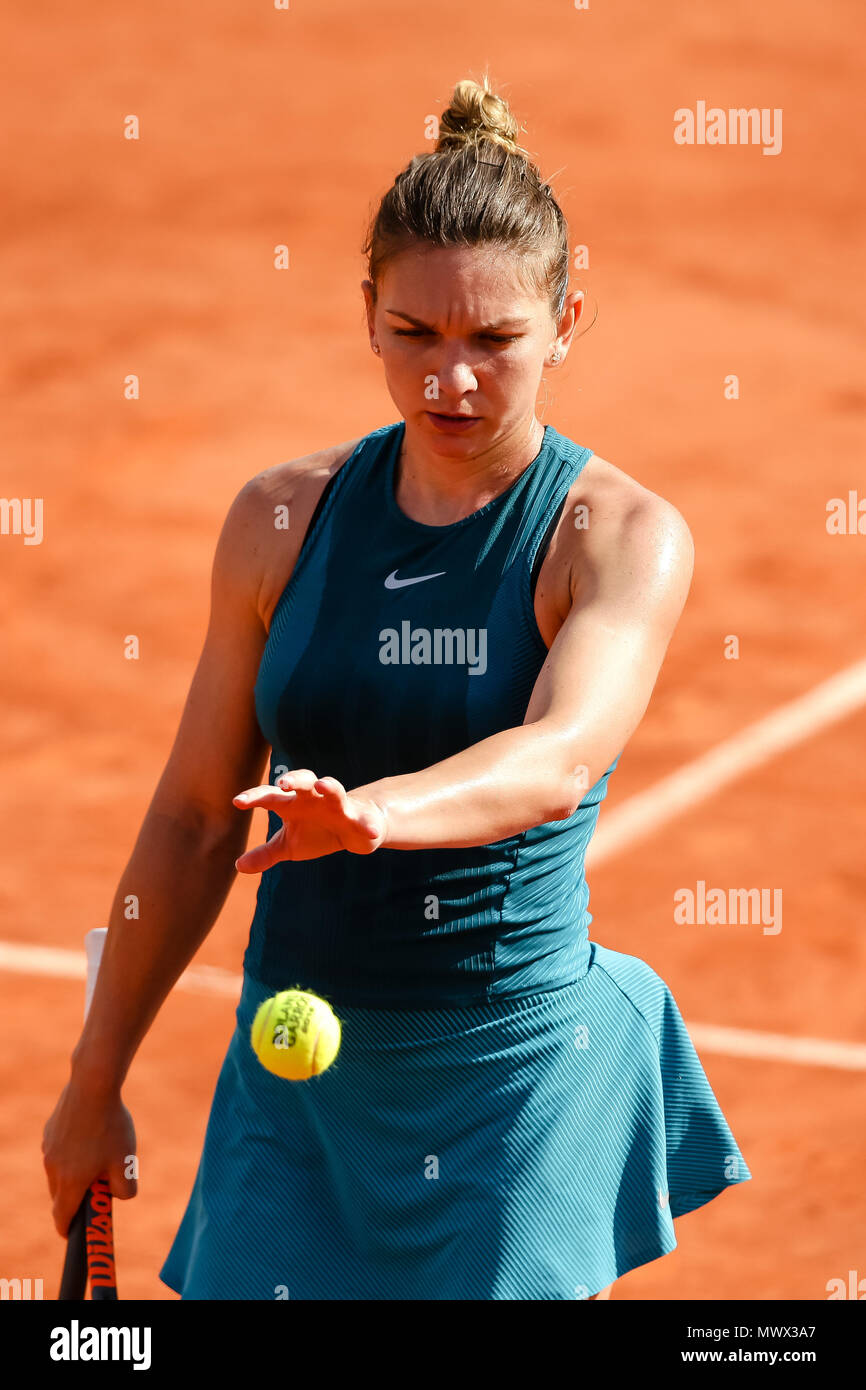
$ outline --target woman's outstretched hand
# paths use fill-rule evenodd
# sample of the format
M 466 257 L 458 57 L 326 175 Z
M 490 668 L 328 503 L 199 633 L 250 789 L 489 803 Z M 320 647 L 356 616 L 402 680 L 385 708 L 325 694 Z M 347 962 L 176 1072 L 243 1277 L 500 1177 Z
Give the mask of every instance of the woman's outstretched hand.
M 233 798 L 233 804 L 240 809 L 264 808 L 277 814 L 284 821 L 279 831 L 265 843 L 247 851 L 236 860 L 236 868 L 242 873 L 259 873 L 284 860 L 297 861 L 320 857 L 342 849 L 357 854 L 370 854 L 380 847 L 387 833 L 387 814 L 376 801 L 350 795 L 339 781 L 331 777 L 318 778 L 309 768 L 285 773 L 275 784 L 248 789 Z

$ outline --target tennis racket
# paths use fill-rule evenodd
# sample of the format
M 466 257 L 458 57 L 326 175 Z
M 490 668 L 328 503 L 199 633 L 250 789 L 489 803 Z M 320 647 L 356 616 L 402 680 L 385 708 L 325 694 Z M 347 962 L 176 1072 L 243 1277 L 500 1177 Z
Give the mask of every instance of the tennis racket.
M 69 1227 L 65 1259 L 58 1301 L 76 1301 L 84 1299 L 88 1281 L 92 1300 L 117 1300 L 117 1292 L 112 1213 L 112 1198 L 107 1177 L 103 1174 L 92 1181 Z M 89 1010 L 107 932 L 105 928 L 96 928 L 86 933 L 85 944 L 87 960 L 85 1019 Z

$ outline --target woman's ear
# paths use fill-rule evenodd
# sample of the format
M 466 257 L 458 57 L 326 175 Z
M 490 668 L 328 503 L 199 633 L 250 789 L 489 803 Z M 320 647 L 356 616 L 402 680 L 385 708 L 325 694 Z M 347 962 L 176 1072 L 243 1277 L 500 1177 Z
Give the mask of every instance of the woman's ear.
M 586 300 L 585 291 L 581 289 L 572 292 L 567 295 L 564 304 L 564 309 L 571 308 L 574 313 L 574 321 L 570 328 L 570 332 L 573 332 L 583 315 Z
M 362 293 L 364 297 L 368 330 L 371 346 L 374 344 L 375 326 L 375 303 L 373 294 L 374 288 L 373 284 L 370 280 L 366 279 L 361 282 Z
M 578 289 L 567 294 L 563 302 L 563 306 L 558 326 L 559 330 L 557 335 L 562 350 L 567 350 L 571 343 L 578 325 L 584 315 L 586 300 L 586 294 L 584 290 Z

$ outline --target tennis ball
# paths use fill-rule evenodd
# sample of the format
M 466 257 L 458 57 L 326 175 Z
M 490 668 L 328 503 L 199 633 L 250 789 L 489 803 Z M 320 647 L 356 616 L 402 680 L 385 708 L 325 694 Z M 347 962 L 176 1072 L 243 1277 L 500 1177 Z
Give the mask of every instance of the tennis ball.
M 340 1047 L 341 1024 L 328 1003 L 314 994 L 294 989 L 281 992 L 262 1002 L 255 1015 L 251 1030 L 252 1047 L 262 1065 L 275 1075 L 292 1080 L 305 1080 L 324 1071 L 333 1061 Z

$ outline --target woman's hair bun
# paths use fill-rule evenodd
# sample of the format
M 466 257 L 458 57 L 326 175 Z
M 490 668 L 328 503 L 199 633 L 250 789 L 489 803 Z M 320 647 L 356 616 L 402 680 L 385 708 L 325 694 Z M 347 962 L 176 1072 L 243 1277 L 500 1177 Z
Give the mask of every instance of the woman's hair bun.
M 520 128 L 506 101 L 492 90 L 485 74 L 482 83 L 467 78 L 457 83 L 450 103 L 440 118 L 436 151 L 466 145 L 478 145 L 485 141 L 499 145 L 510 153 L 519 154 L 529 159 L 529 154 L 518 143 Z
M 387 265 L 412 246 L 509 248 L 521 259 L 527 282 L 548 305 L 552 318 L 560 320 L 568 288 L 571 256 L 568 224 L 548 182 L 544 182 L 532 155 L 517 143 L 521 129 L 507 102 L 493 90 L 486 70 L 481 80 L 459 80 L 439 121 L 437 146 L 413 157 L 399 173 L 372 216 L 363 249 L 374 297 Z

